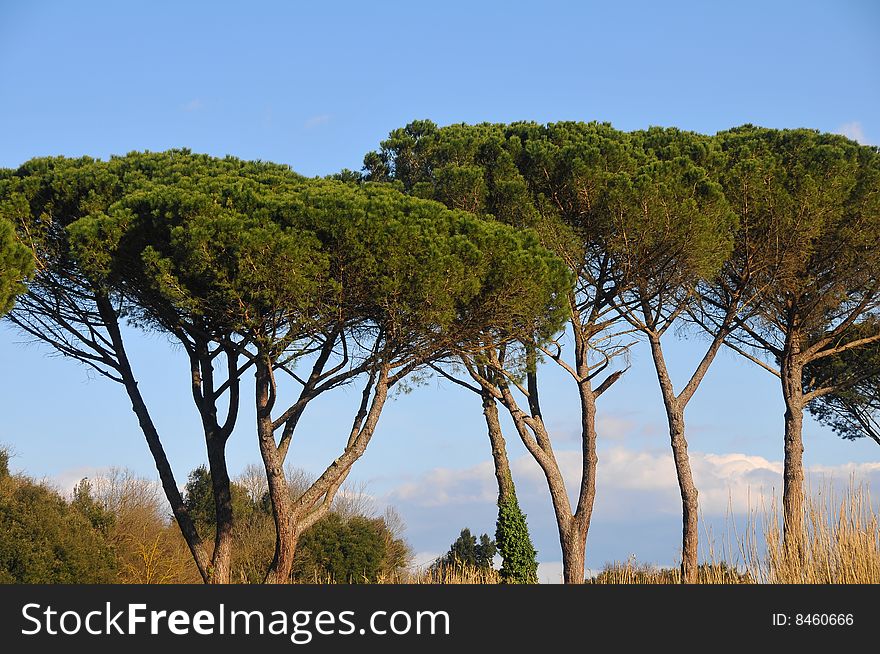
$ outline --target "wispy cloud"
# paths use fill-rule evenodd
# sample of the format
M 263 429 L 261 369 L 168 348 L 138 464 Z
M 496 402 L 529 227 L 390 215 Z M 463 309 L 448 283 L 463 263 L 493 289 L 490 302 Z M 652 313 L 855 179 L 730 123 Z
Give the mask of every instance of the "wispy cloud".
M 423 507 L 429 507 L 478 503 L 491 503 L 495 501 L 497 492 L 492 463 L 487 460 L 475 466 L 463 469 L 436 468 L 415 480 L 403 483 L 390 493 L 388 501 L 391 505 L 402 502 L 410 503 Z
M 645 451 L 617 445 L 601 450 L 597 481 L 597 515 L 611 521 L 637 521 L 647 516 L 672 515 L 680 512 L 680 500 L 672 454 L 662 451 Z M 694 477 L 700 492 L 700 507 L 704 515 L 745 514 L 772 500 L 782 489 L 783 462 L 743 453 L 711 453 L 691 452 L 691 461 Z M 490 505 L 495 502 L 497 491 L 491 461 L 486 461 L 464 469 L 437 468 L 400 486 L 390 493 L 387 499 L 392 505 L 407 504 L 423 509 L 479 504 Z M 829 466 L 816 465 L 808 469 L 809 482 L 818 491 L 831 482 L 836 486 L 846 485 L 850 479 L 867 482 L 873 487 L 880 487 L 880 462 Z M 543 473 L 529 455 L 523 455 L 510 462 L 521 500 L 532 503 L 548 493 Z M 576 494 L 582 464 L 580 451 L 564 450 L 555 454 L 572 496 Z
M 307 129 L 313 129 L 326 124 L 330 121 L 331 117 L 329 114 L 321 114 L 312 117 L 305 121 L 304 126 Z
M 836 133 L 843 135 L 863 145 L 869 145 L 863 126 L 859 121 L 853 121 L 841 125 L 836 131 Z
M 204 107 L 204 103 L 199 99 L 193 99 L 188 102 L 182 105 L 181 108 L 182 111 L 189 113 L 195 112 L 200 110 Z

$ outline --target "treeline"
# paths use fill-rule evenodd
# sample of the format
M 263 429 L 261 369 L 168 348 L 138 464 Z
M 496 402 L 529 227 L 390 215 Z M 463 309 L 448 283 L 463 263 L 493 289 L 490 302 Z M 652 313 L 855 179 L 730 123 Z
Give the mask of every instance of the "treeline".
M 0 583 L 132 583 L 137 584 L 196 583 L 201 578 L 178 528 L 168 517 L 167 504 L 156 484 L 121 470 L 112 470 L 101 479 L 79 481 L 68 500 L 53 488 L 20 474 L 10 474 L 7 452 L 0 450 Z M 378 518 L 364 496 L 354 493 L 341 498 L 325 516 L 304 532 L 297 550 L 290 582 L 299 583 L 378 583 L 406 578 L 411 553 L 402 536 L 403 522 L 391 508 Z M 231 486 L 237 523 L 229 579 L 234 583 L 260 583 L 272 558 L 275 536 L 263 479 L 259 469 L 250 466 Z M 201 532 L 211 533 L 215 528 L 210 476 L 204 466 L 191 471 L 182 497 Z M 297 494 L 305 478 L 302 474 L 294 474 L 290 492 Z
M 496 539 L 504 582 L 535 582 L 535 553 L 515 494 L 499 412 L 504 411 L 546 478 L 558 528 L 566 583 L 582 583 L 598 461 L 596 418 L 602 395 L 626 374 L 626 354 L 636 337 L 650 345 L 683 503 L 682 581 L 697 581 L 698 495 L 688 456 L 685 411 L 721 348 L 728 347 L 779 379 L 784 406 L 784 540 L 791 557 L 800 556 L 804 537 L 803 416 L 808 409 L 847 437 L 877 436 L 880 365 L 880 159 L 878 149 L 812 130 L 775 130 L 746 126 L 709 136 L 669 128 L 624 132 L 600 123 L 437 125 L 419 120 L 394 132 L 364 159 L 363 172 L 343 171 L 332 179 L 306 179 L 277 164 L 195 155 L 186 150 L 131 154 L 109 160 L 42 158 L 0 173 L 4 307 L 19 295 L 8 317 L 21 330 L 116 381 L 125 389 L 153 457 L 168 501 L 202 580 L 211 584 L 231 581 L 239 514 L 227 467 L 226 444 L 237 423 L 243 376 L 255 379 L 256 430 L 274 528 L 274 553 L 262 577 L 269 582 L 289 581 L 304 534 L 329 513 L 335 496 L 374 435 L 389 391 L 431 373 L 472 391 L 485 418 L 500 493 Z M 213 520 L 208 530 L 182 496 L 126 349 L 124 325 L 165 334 L 182 347 L 181 370 L 189 379 L 206 446 Z M 312 399 L 357 384 L 361 396 L 341 453 L 294 499 L 283 467 L 301 417 Z M 541 407 L 541 370 L 558 364 L 576 388 L 584 465 L 574 504 L 570 500 Z M 671 378 L 663 345 L 671 328 L 703 333 L 697 365 L 682 379 Z M 733 416 L 744 407 L 732 387 L 728 409 Z

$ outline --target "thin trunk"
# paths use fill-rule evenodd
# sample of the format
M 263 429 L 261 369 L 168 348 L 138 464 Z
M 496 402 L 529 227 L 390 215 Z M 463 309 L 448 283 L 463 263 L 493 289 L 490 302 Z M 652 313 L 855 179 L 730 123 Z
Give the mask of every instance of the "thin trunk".
M 590 384 L 587 354 L 589 349 L 586 336 L 578 331 L 574 320 L 575 331 L 582 416 L 582 440 L 583 460 L 582 475 L 576 511 L 573 512 L 564 479 L 553 451 L 552 445 L 541 414 L 534 347 L 528 352 L 527 395 L 529 406 L 528 415 L 519 407 L 506 382 L 494 384 L 469 367 L 471 375 L 485 390 L 496 395 L 508 412 L 523 443 L 540 467 L 546 479 L 557 524 L 563 560 L 564 582 L 570 584 L 584 583 L 585 550 L 595 496 L 595 485 L 597 464 L 595 419 L 596 415 L 596 398 L 620 376 L 616 374 L 608 378 L 599 389 L 594 390 Z M 490 363 L 497 369 L 503 369 L 502 361 L 497 357 Z
M 498 514 L 496 522 L 496 544 L 503 563 L 499 572 L 502 583 L 528 584 L 538 584 L 536 552 L 530 535 L 526 518 L 518 503 L 496 402 L 491 393 L 484 389 L 481 392 L 484 415 L 490 440 L 496 478 L 498 485 Z
M 666 412 L 671 445 L 682 504 L 682 541 L 681 582 L 687 584 L 697 583 L 698 575 L 698 491 L 694 482 L 688 452 L 688 445 L 685 433 L 685 423 L 684 410 L 686 403 L 676 396 L 666 365 L 659 337 L 655 334 L 649 334 L 649 342 Z
M 780 371 L 785 407 L 783 514 L 783 538 L 785 551 L 800 555 L 803 543 L 804 531 L 804 506 L 803 433 L 802 435 L 804 402 L 803 393 L 803 366 L 799 356 L 798 339 L 795 337 L 784 355 Z
M 483 405 L 483 411 L 486 422 L 494 464 L 494 469 L 497 482 L 499 495 L 498 500 L 499 504 L 515 498 L 515 491 L 508 457 L 506 451 L 506 445 L 502 431 L 497 406 L 495 400 L 490 393 L 485 390 L 481 393 Z
M 225 442 L 219 434 L 213 433 L 207 439 L 207 445 L 208 457 L 215 507 L 216 529 L 210 583 L 217 584 L 230 584 L 233 529 L 233 513 L 230 483 L 225 453 Z
M 568 537 L 572 544 L 577 544 L 577 552 L 573 554 L 570 565 L 566 566 L 564 558 L 565 583 L 583 583 L 584 575 L 586 539 L 589 531 L 596 492 L 596 477 L 598 462 L 596 420 L 596 395 L 587 379 L 578 385 L 582 425 L 582 469 L 581 492 L 577 508 L 573 517 L 574 529 Z
M 589 359 L 590 346 L 589 333 L 585 331 L 576 308 L 572 305 L 572 323 L 575 346 L 575 361 L 578 378 L 577 382 L 581 414 L 582 444 L 582 475 L 579 500 L 573 519 L 575 528 L 569 531 L 568 539 L 577 546 L 577 550 L 569 555 L 572 560 L 567 564 L 564 557 L 563 564 L 566 583 L 584 583 L 584 574 L 586 541 L 589 530 L 596 492 L 596 476 L 598 467 L 596 417 L 597 413 L 597 397 L 604 391 L 592 387 Z M 603 384 L 610 386 L 614 377 L 608 377 Z
M 682 550 L 681 577 L 682 583 L 693 584 L 698 582 L 698 491 L 694 482 L 688 452 L 688 445 L 685 436 L 685 427 L 683 411 L 679 411 L 668 414 L 669 430 L 674 460 L 682 504 Z
M 205 583 L 209 583 L 210 571 L 210 561 L 204 549 L 203 543 L 185 505 L 157 431 L 139 389 L 123 343 L 116 313 L 106 297 L 98 297 L 97 307 L 106 327 L 118 359 L 120 375 L 145 438 L 157 469 L 163 489 L 177 523 L 202 578 Z
M 296 543 L 296 535 L 292 527 L 293 510 L 291 497 L 274 437 L 271 414 L 274 398 L 272 390 L 271 370 L 266 362 L 258 360 L 256 371 L 256 392 L 257 428 L 260 452 L 265 468 L 276 533 L 276 544 L 273 559 L 266 576 L 266 583 L 284 584 L 290 582 Z

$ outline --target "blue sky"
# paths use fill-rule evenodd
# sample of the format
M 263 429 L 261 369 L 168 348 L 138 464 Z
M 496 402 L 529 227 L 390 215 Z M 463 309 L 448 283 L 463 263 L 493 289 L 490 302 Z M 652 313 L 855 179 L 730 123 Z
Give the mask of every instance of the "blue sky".
M 605 120 L 624 130 L 665 124 L 710 133 L 747 122 L 776 127 L 809 127 L 846 134 L 865 143 L 880 144 L 880 4 L 873 2 L 566 2 L 327 3 L 3 2 L 0 10 L 0 166 L 15 166 L 36 155 L 106 155 L 173 147 L 287 163 L 305 175 L 325 175 L 345 167 L 354 169 L 389 131 L 419 117 L 440 122 Z M 405 516 L 413 549 L 424 554 L 444 550 L 462 527 L 493 532 L 492 471 L 478 403 L 465 392 L 433 381 L 387 407 L 377 437 L 352 474 L 380 502 L 391 501 Z M 36 345 L 23 346 L 14 331 L 0 326 L 0 440 L 18 452 L 14 464 L 32 474 L 67 481 L 115 464 L 152 477 L 152 463 L 122 390 Z M 680 528 L 659 396 L 644 349 L 634 349 L 632 370 L 600 403 L 600 490 L 588 548 L 589 567 L 635 554 L 644 561 L 673 562 Z M 689 408 L 690 440 L 709 522 L 725 512 L 712 497 L 778 482 L 783 412 L 775 379 L 747 362 L 724 353 Z M 135 367 L 159 423 L 179 479 L 204 458 L 198 425 L 188 397 L 185 364 L 164 339 L 131 334 Z M 355 389 L 313 406 L 292 455 L 297 466 L 317 471 L 337 454 Z M 806 428 L 806 462 L 844 476 L 851 470 L 880 481 L 880 451 L 873 442 L 847 443 L 811 421 Z M 551 565 L 560 558 L 546 494 L 520 446 L 510 442 L 541 560 Z M 546 410 L 560 451 L 576 451 L 577 406 L 558 372 L 547 369 Z M 233 470 L 259 459 L 247 411 L 229 447 Z M 670 343 L 673 370 L 684 376 L 701 340 Z

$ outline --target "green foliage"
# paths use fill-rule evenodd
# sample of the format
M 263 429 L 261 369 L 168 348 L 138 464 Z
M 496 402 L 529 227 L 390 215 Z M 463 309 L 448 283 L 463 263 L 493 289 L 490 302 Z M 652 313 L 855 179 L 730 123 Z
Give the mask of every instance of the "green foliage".
M 22 477 L 0 474 L 0 583 L 109 583 L 115 579 L 116 564 L 113 550 L 101 530 L 90 523 L 90 519 L 52 490 Z
M 532 543 L 525 516 L 520 507 L 515 495 L 499 502 L 495 541 L 497 545 L 498 552 L 502 558 L 502 564 L 499 574 L 503 583 L 520 584 L 533 584 L 538 583 L 537 572 L 538 564 L 536 559 L 537 553 Z
M 0 317 L 12 308 L 16 296 L 25 291 L 24 281 L 31 275 L 33 268 L 33 259 L 28 250 L 20 244 L 15 235 L 13 224 L 0 213 Z
M 880 193 L 880 157 L 875 148 L 861 146 L 841 136 L 806 130 L 771 130 L 748 125 L 717 135 L 723 151 L 719 176 L 729 203 L 739 214 L 740 228 L 733 253 L 726 263 L 721 282 L 730 285 L 748 274 L 753 292 L 760 295 L 751 328 L 765 342 L 758 347 L 784 349 L 785 335 L 794 329 L 808 340 L 799 346 L 803 349 L 818 341 L 852 311 L 865 316 L 877 303 L 873 298 L 880 273 Z
M 38 236 L 37 255 L 52 260 L 55 267 L 78 269 L 89 286 L 120 293 L 127 301 L 125 312 L 133 319 L 169 330 L 199 326 L 213 335 L 241 332 L 262 335 L 279 327 L 304 333 L 320 332 L 332 320 L 377 327 L 400 338 L 436 337 L 454 326 L 459 338 L 491 323 L 502 334 L 527 330 L 552 330 L 564 316 L 561 299 L 569 282 L 563 266 L 530 235 L 444 208 L 439 204 L 408 197 L 387 186 L 348 184 L 333 180 L 306 180 L 283 166 L 194 155 L 185 150 L 160 153 L 134 153 L 105 162 L 57 158 L 32 160 L 0 182 L 0 206 L 19 206 L 17 225 Z
M 185 506 L 201 533 L 212 533 L 216 528 L 216 516 L 211 475 L 207 468 L 203 464 L 190 472 L 184 491 L 184 502 Z M 232 481 L 230 488 L 234 520 L 238 523 L 245 523 L 253 513 L 262 510 L 252 499 L 245 488 L 239 484 Z
M 733 249 L 717 279 L 701 288 L 702 307 L 711 317 L 707 322 L 717 324 L 738 291 L 749 300 L 749 309 L 737 320 L 737 331 L 727 340 L 742 352 L 757 350 L 775 363 L 782 378 L 787 402 L 804 405 L 843 434 L 852 435 L 871 425 L 871 354 L 860 357 L 857 349 L 875 343 L 880 334 L 876 317 L 880 304 L 880 192 L 880 152 L 875 148 L 860 145 L 841 136 L 809 130 L 774 130 L 747 125 L 716 135 L 722 152 L 714 172 L 740 222 Z
M 477 537 L 471 533 L 468 528 L 464 528 L 457 539 L 452 544 L 448 552 L 435 562 L 434 568 L 453 567 L 470 567 L 486 569 L 493 567 L 493 559 L 497 551 L 496 543 L 486 534 L 481 535 L 478 542 Z
M 634 298 L 636 304 L 647 303 L 661 313 L 673 313 L 700 281 L 713 278 L 730 253 L 737 224 L 736 214 L 729 208 L 721 187 L 700 164 L 718 159 L 718 149 L 709 138 L 673 129 L 653 128 L 631 135 L 635 165 L 633 169 L 619 173 L 609 179 L 597 213 L 606 215 L 610 227 L 607 248 L 615 260 L 617 283 L 624 298 Z
M 117 340 L 103 335 L 115 327 L 116 313 L 137 327 L 165 332 L 179 340 L 193 359 L 199 351 L 203 376 L 206 350 L 243 345 L 260 359 L 294 368 L 299 357 L 327 339 L 342 341 L 346 360 L 369 369 L 380 360 L 390 368 L 423 365 L 453 352 L 480 347 L 488 333 L 501 340 L 556 330 L 564 317 L 570 279 L 564 266 L 531 235 L 445 207 L 439 203 L 407 196 L 390 186 L 334 180 L 306 180 L 284 166 L 195 155 L 185 149 L 159 153 L 133 153 L 104 162 L 91 159 L 44 158 L 32 160 L 0 179 L 0 207 L 12 216 L 19 234 L 28 233 L 40 269 L 15 320 L 24 330 L 118 381 L 124 377 Z M 457 188 L 457 175 L 450 175 L 446 187 Z
M 407 548 L 403 542 L 392 534 L 382 518 L 370 518 L 358 515 L 346 518 L 332 511 L 303 533 L 299 541 L 293 573 L 295 580 L 304 583 L 328 582 L 335 583 L 375 583 L 393 578 L 400 573 L 405 564 Z
M 115 518 L 112 512 L 95 500 L 93 496 L 91 483 L 87 478 L 83 478 L 74 488 L 70 507 L 84 516 L 95 530 L 107 536 L 114 525 Z

